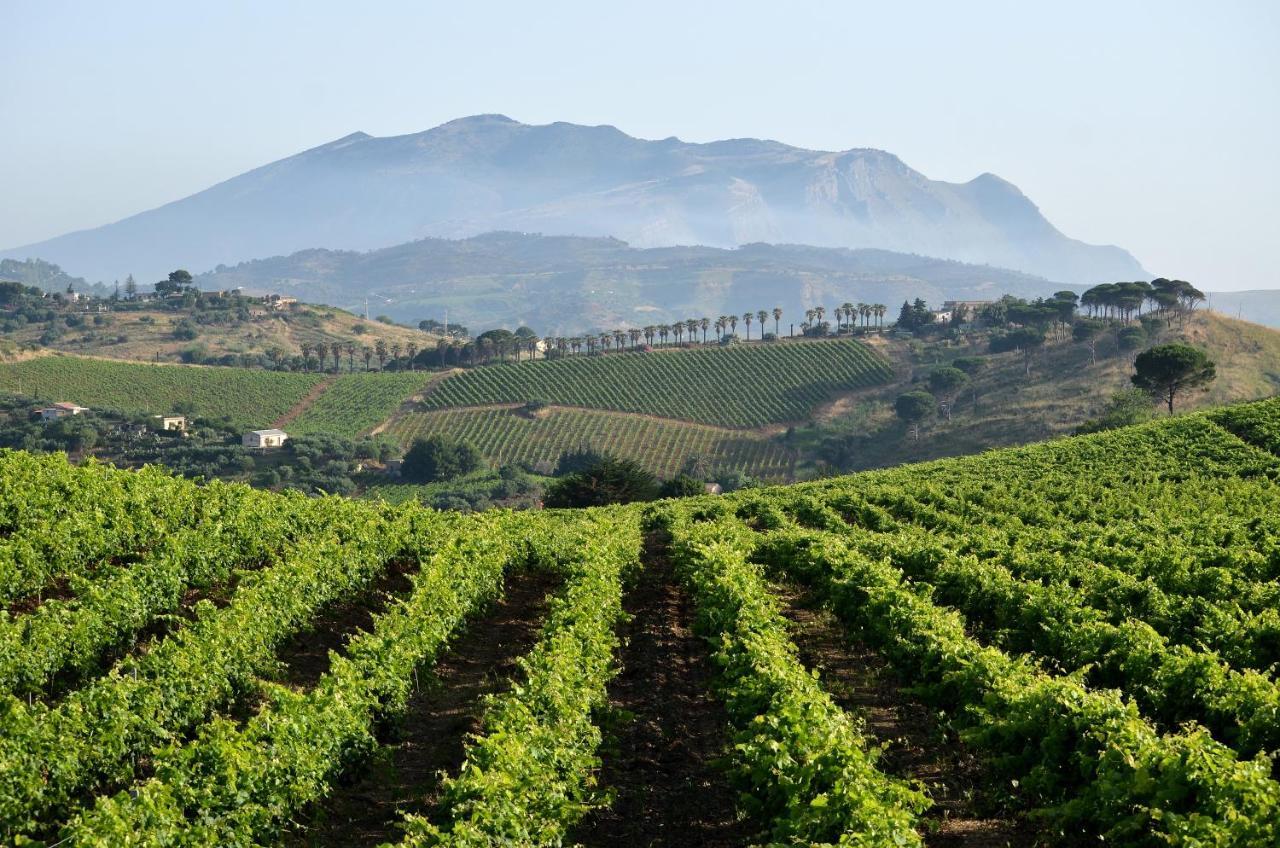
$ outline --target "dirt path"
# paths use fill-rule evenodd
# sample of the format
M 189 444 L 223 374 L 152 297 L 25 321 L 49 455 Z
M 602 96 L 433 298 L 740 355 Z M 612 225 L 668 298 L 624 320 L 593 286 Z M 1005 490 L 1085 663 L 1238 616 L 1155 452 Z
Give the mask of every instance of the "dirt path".
M 546 595 L 555 589 L 555 579 L 543 573 L 519 572 L 507 576 L 506 596 L 476 620 L 439 661 L 419 691 L 411 698 L 406 712 L 379 736 L 389 738 L 368 764 L 303 817 L 279 844 L 291 846 L 368 846 L 399 841 L 401 834 L 396 826 L 404 813 L 428 813 L 434 805 L 439 772 L 455 772 L 462 762 L 467 734 L 479 732 L 484 695 L 506 690 L 510 676 L 516 671 L 515 661 L 534 645 L 546 607 Z
M 712 666 L 703 641 L 691 631 L 691 603 L 675 581 L 669 561 L 651 539 L 645 569 L 627 599 L 626 608 L 633 618 L 623 631 L 622 670 L 610 688 L 610 706 L 618 717 L 612 740 L 604 749 L 601 786 L 617 794 L 611 807 L 590 814 L 568 841 L 601 848 L 664 848 L 739 846 L 751 843 L 752 830 L 737 818 L 734 792 L 713 764 L 727 749 L 727 717 L 711 692 Z
M 272 428 L 282 429 L 296 419 L 304 412 L 323 394 L 334 384 L 336 377 L 329 377 L 315 384 L 304 397 L 299 400 L 283 415 L 271 424 Z
M 981 809 L 981 773 L 977 759 L 945 731 L 934 718 L 930 709 L 906 696 L 884 659 L 867 647 L 850 642 L 839 622 L 810 596 L 795 586 L 780 585 L 773 587 L 784 604 L 784 613 L 794 625 L 793 636 L 806 667 L 819 670 L 825 688 L 843 709 L 864 716 L 868 733 L 879 743 L 890 743 L 880 763 L 887 772 L 925 782 L 935 805 L 929 815 L 937 829 L 925 834 L 929 848 L 998 848 L 1034 845 L 1036 832 L 1017 819 L 986 816 Z

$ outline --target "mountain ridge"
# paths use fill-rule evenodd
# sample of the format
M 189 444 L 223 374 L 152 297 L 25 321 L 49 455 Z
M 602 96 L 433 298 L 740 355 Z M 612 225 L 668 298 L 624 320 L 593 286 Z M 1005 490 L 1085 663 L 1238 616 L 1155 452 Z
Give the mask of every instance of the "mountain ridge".
M 1149 276 L 1132 256 L 1118 247 L 1087 245 L 1062 235 L 1015 185 L 987 172 L 961 184 L 930 180 L 890 152 L 869 148 L 817 152 L 768 139 L 730 139 L 703 143 L 635 138 L 611 125 L 586 126 L 564 122 L 530 126 L 498 114 L 457 119 L 421 132 L 381 138 L 358 131 L 247 171 L 189 196 L 103 226 L 1 251 L 0 257 L 49 259 L 82 276 L 110 279 L 132 273 L 146 280 L 179 266 L 205 268 L 310 248 L 369 250 L 426 237 L 462 238 L 497 229 L 562 235 L 614 236 L 641 247 L 700 244 L 727 247 L 759 241 L 889 250 L 1004 266 L 1078 284 Z

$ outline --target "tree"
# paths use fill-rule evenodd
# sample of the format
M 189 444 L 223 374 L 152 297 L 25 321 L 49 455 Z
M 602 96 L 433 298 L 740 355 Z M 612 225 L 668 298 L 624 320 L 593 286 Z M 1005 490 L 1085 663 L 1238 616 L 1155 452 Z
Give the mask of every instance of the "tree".
M 779 330 L 779 323 L 783 313 L 782 309 L 779 307 L 775 307 L 771 312 L 775 322 L 775 338 L 778 334 Z
M 765 327 L 769 314 L 767 310 L 761 309 L 756 312 L 756 317 L 760 328 L 762 340 L 765 333 Z
M 933 370 L 930 374 L 928 380 L 929 390 L 941 401 L 940 406 L 947 420 L 951 420 L 952 409 L 955 399 L 969 381 L 968 375 L 962 370 L 956 367 L 944 366 Z
M 908 425 L 913 439 L 918 441 L 920 424 L 936 414 L 937 408 L 937 402 L 935 397 L 929 393 L 921 390 L 917 390 L 899 395 L 895 402 L 895 414 Z
M 354 355 L 357 347 L 352 343 L 348 342 L 345 346 L 345 350 L 348 358 L 349 372 L 354 372 Z
M 125 286 L 125 291 L 128 298 L 132 299 L 136 296 L 138 288 L 136 281 L 132 274 L 130 274 L 126 277 Z
M 659 497 L 668 498 L 690 497 L 705 494 L 705 484 L 700 480 L 687 474 L 682 473 L 663 483 L 659 491 Z
M 659 488 L 656 478 L 634 460 L 613 458 L 606 456 L 589 466 L 559 479 L 548 488 L 545 503 L 549 507 L 583 507 L 651 500 L 658 496 Z
M 363 346 L 361 350 L 365 365 L 366 372 L 370 371 L 370 361 L 374 354 L 374 350 L 367 346 Z
M 1075 341 L 1085 343 L 1089 349 L 1091 365 L 1096 363 L 1096 342 L 1106 325 L 1097 319 L 1087 318 L 1076 322 L 1072 328 L 1072 336 Z
M 375 341 L 374 352 L 379 362 L 380 370 L 383 370 L 389 351 L 386 342 L 380 339 Z
M 1147 391 L 1167 404 L 1169 416 L 1174 413 L 1175 399 L 1178 394 L 1197 387 L 1206 387 L 1216 376 L 1216 365 L 1203 350 L 1183 343 L 1172 343 L 1154 347 L 1138 355 L 1135 361 L 1135 374 L 1131 376 L 1131 382 L 1138 388 Z
M 470 442 L 442 435 L 434 435 L 423 439 L 416 439 L 404 456 L 402 475 L 411 481 L 428 482 L 451 479 L 471 472 L 482 466 L 483 458 L 478 449 Z
M 752 322 L 754 319 L 754 314 L 750 312 L 745 312 L 742 317 L 745 327 L 747 340 L 750 341 L 750 330 Z

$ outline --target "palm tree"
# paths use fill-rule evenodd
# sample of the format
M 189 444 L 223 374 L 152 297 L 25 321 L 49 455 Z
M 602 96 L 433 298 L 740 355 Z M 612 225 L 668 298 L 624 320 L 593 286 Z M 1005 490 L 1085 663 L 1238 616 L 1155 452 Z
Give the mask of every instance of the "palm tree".
M 836 310 L 838 319 L 840 315 L 845 316 L 846 320 L 851 319 L 855 311 L 855 308 L 853 304 L 849 302 L 845 302 Z M 837 320 L 837 330 L 839 330 L 839 320 Z
M 666 324 L 658 326 L 658 335 L 664 345 L 667 343 L 669 332 L 669 328 Z
M 819 305 L 814 307 L 814 313 L 818 324 L 822 324 L 826 312 L 825 307 Z
M 745 312 L 742 317 L 743 322 L 746 330 L 746 340 L 750 341 L 750 332 L 751 324 L 754 319 L 754 314 L 750 312 Z
M 380 339 L 375 341 L 374 349 L 375 355 L 379 362 L 380 370 L 383 370 L 389 352 L 385 340 Z
M 736 329 L 738 321 L 738 317 L 735 315 L 729 315 L 728 318 L 729 325 L 731 329 L 731 334 L 736 336 Z
M 309 359 L 313 348 L 311 344 L 305 342 L 300 344 L 300 348 L 303 361 L 303 368 L 304 372 L 309 370 Z
M 403 350 L 402 345 L 398 342 L 394 342 L 390 347 L 392 362 L 399 362 Z
M 771 311 L 775 322 L 775 336 L 779 335 L 779 323 L 784 311 L 780 307 L 776 307 Z
M 699 318 L 699 324 L 702 332 L 703 342 L 704 346 L 706 344 L 706 340 L 708 329 L 710 325 L 710 320 L 706 317 Z
M 879 328 L 882 330 L 883 326 L 883 318 L 887 311 L 886 305 L 882 304 L 875 304 L 873 307 L 877 320 Z
M 643 332 L 646 342 L 650 346 L 652 346 L 656 331 L 656 327 L 653 325 L 649 325 L 643 328 Z
M 671 325 L 671 330 L 674 335 L 677 345 L 681 344 L 684 332 L 684 326 L 683 322 L 677 321 Z
M 335 363 L 334 368 L 335 375 L 340 369 L 340 359 L 342 351 L 342 344 L 336 341 L 330 344 L 330 351 Z
M 620 329 L 615 329 L 613 332 L 614 346 L 616 351 L 622 351 L 624 339 L 626 335 L 624 331 Z
M 768 312 L 762 309 L 757 311 L 756 315 L 761 331 L 761 337 L 763 341 L 764 327 L 768 317 Z
M 725 320 L 723 315 L 714 322 L 714 328 L 717 334 L 718 339 L 722 338 L 723 330 L 725 326 Z
M 354 356 L 356 349 L 356 345 L 351 342 L 347 342 L 345 346 L 345 350 L 347 354 L 349 367 L 349 373 L 354 372 Z
M 816 314 L 814 309 L 810 308 L 805 310 L 805 321 L 802 326 L 806 329 L 813 323 L 815 314 Z
M 697 319 L 690 318 L 685 321 L 685 325 L 691 344 L 696 342 L 696 338 L 699 322 Z
M 411 342 L 407 344 L 406 349 L 410 365 L 410 370 L 416 370 L 415 360 L 418 352 L 418 347 L 416 343 Z
M 638 328 L 629 328 L 627 332 L 632 349 L 636 347 L 643 332 Z
M 440 366 L 443 367 L 447 364 L 447 356 L 448 352 L 452 346 L 449 340 L 443 338 L 439 338 L 436 344 L 436 348 L 437 356 Z
M 368 346 L 362 346 L 362 354 L 364 359 L 366 372 L 370 370 L 370 361 L 374 353 L 374 350 Z

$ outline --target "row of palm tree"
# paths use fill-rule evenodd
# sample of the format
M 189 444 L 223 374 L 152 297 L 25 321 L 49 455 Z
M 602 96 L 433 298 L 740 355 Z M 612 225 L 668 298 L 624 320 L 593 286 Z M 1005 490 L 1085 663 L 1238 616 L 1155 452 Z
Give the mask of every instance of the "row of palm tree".
M 852 329 L 856 318 L 862 328 L 866 329 L 874 318 L 877 328 L 883 328 L 883 318 L 888 308 L 883 304 L 852 303 L 846 302 L 834 309 L 837 330 Z M 822 323 L 826 314 L 826 307 L 817 306 L 805 311 L 806 320 L 802 325 L 805 329 Z
M 371 362 L 376 357 L 380 370 L 384 370 L 388 360 L 395 362 L 403 357 L 407 358 L 409 368 L 416 370 L 415 358 L 419 350 L 418 344 L 411 342 L 403 345 L 399 342 L 387 343 L 379 338 L 373 345 L 358 345 L 353 342 L 320 342 L 314 343 L 304 342 L 300 344 L 303 370 L 309 372 L 314 357 L 319 371 L 329 370 L 326 365 L 330 357 L 333 363 L 331 370 L 336 373 L 340 370 L 342 355 L 346 354 L 349 372 L 355 372 L 357 352 L 363 362 L 365 371 L 371 370 Z

